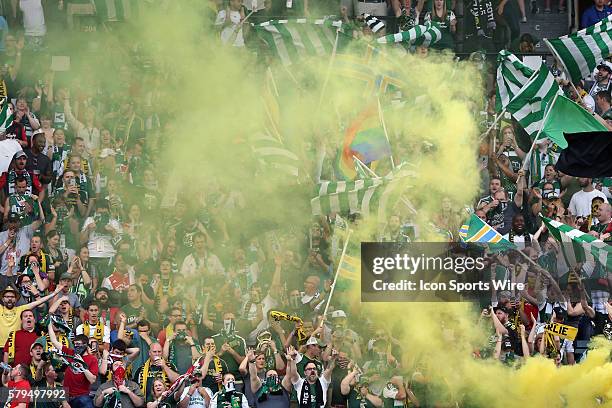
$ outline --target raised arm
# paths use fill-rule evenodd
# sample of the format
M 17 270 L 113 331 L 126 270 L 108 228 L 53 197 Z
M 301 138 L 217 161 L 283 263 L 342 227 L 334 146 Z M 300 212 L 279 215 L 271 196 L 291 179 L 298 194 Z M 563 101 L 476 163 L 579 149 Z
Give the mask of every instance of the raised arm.
M 347 396 L 350 392 L 350 386 L 354 383 L 356 375 L 357 375 L 359 371 L 358 370 L 356 366 L 353 366 L 352 370 L 343 378 L 340 384 L 340 389 L 341 393 L 343 396 Z

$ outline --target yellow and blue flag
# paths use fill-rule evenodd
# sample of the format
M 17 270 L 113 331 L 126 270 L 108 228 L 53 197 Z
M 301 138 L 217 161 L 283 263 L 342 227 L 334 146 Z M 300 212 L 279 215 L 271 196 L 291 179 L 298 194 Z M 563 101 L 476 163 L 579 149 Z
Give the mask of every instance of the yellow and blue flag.
M 500 250 L 516 248 L 515 245 L 503 238 L 502 235 L 489 225 L 474 214 L 473 213 L 467 223 L 462 225 L 459 230 L 459 235 L 462 241 L 468 243 L 484 243 L 491 244 L 488 248 Z

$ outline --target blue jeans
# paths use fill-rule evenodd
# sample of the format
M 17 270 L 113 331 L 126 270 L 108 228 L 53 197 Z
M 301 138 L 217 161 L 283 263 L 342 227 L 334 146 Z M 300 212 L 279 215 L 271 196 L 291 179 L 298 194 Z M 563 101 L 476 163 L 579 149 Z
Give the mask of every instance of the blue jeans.
M 93 402 L 91 397 L 88 395 L 83 395 L 85 396 L 81 396 L 73 398 L 68 401 L 71 408 L 94 408 Z

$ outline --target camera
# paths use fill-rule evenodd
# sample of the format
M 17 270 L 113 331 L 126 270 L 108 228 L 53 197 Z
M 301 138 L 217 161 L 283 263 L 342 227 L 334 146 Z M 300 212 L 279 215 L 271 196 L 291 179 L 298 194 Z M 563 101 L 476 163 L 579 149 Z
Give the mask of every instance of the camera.
M 175 337 L 175 341 L 184 342 L 186 339 L 186 333 L 183 331 L 178 331 Z

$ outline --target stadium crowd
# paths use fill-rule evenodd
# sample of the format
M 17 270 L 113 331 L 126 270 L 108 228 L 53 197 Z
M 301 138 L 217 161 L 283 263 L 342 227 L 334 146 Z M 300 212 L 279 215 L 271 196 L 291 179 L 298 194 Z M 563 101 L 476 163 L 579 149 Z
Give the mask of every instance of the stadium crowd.
M 135 76 L 116 68 L 117 88 L 103 92 L 70 80 L 61 61 L 48 73 L 35 68 L 48 62 L 48 48 L 61 37 L 69 20 L 83 36 L 120 22 L 125 15 L 89 16 L 88 2 L 31 0 L 2 3 L 0 56 L 7 103 L 13 103 L 16 117 L 2 137 L 15 139 L 22 147 L 0 178 L 3 229 L 0 233 L 0 337 L 4 390 L 65 387 L 66 401 L 46 401 L 15 397 L 9 407 L 231 407 L 355 407 L 434 406 L 438 402 L 423 373 L 402 367 L 404 346 L 393 329 L 371 320 L 341 296 L 335 297 L 327 314 L 323 316 L 336 266 L 330 252 L 335 221 L 331 216 L 315 219 L 309 230 L 240 238 L 238 219 L 247 206 L 240 191 L 211 183 L 188 200 L 180 194 L 166 202 L 167 165 L 159 162 L 165 120 L 154 88 L 143 86 L 157 81 L 153 75 Z M 594 180 L 563 175 L 554 169 L 559 147 L 547 142 L 538 143 L 527 173 L 521 169 L 531 142 L 509 119 L 482 144 L 480 165 L 485 194 L 474 206 L 475 214 L 528 254 L 538 265 L 531 265 L 515 255 L 495 255 L 490 261 L 491 277 L 522 271 L 529 290 L 496 293 L 484 302 L 481 322 L 490 326 L 492 341 L 474 352 L 474 358 L 496 358 L 506 363 L 540 353 L 555 359 L 557 364 L 576 364 L 586 357 L 588 339 L 601 333 L 612 336 L 612 280 L 606 269 L 568 271 L 560 259 L 559 245 L 537 218 L 538 212 L 612 243 L 611 178 Z M 593 81 L 576 85 L 581 95 L 567 93 L 606 120 L 612 120 L 610 89 L 611 63 L 600 65 Z M 381 4 L 398 18 L 397 27 L 407 29 L 430 4 L 395 1 L 327 5 L 326 15 L 339 10 L 349 19 Z M 409 215 L 392 214 L 377 239 L 403 242 L 420 238 Z M 558 354 L 546 348 L 542 324 L 551 320 L 579 328 L 575 342 L 556 338 Z M 467 215 L 442 200 L 436 224 L 453 238 Z M 210 7 L 219 7 L 215 23 L 221 33 L 228 12 L 233 23 L 246 17 L 254 3 L 230 0 L 227 9 L 211 0 Z M 313 0 L 273 2 L 265 0 L 260 14 L 280 15 L 318 3 Z M 424 19 L 446 18 L 449 30 L 455 30 L 451 3 L 434 0 Z M 493 116 L 494 92 L 489 100 L 489 114 Z

